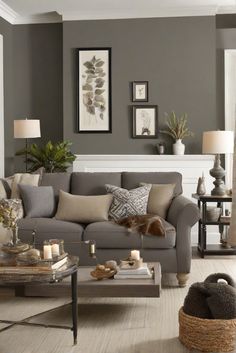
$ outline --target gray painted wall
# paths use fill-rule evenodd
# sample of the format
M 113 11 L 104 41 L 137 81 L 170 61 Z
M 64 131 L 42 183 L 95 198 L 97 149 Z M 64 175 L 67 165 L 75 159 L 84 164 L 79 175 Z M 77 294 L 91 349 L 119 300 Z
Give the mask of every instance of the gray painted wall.
M 223 122 L 216 115 L 216 72 L 215 17 L 187 17 L 179 18 L 140 19 L 118 20 L 82 21 L 63 22 L 63 72 L 64 138 L 73 141 L 73 152 L 84 154 L 138 154 L 153 153 L 156 140 L 140 140 L 131 138 L 132 125 L 130 91 L 130 82 L 136 80 L 149 80 L 149 104 L 159 104 L 159 121 L 162 126 L 164 112 L 174 110 L 178 113 L 187 112 L 189 116 L 189 124 L 196 136 L 192 139 L 186 139 L 186 153 L 201 153 L 201 141 L 202 131 L 220 128 Z M 107 46 L 112 48 L 112 96 L 113 130 L 112 134 L 75 134 L 76 108 L 76 60 L 75 49 L 79 47 L 100 47 Z M 170 147 L 171 141 L 167 140 Z
M 22 158 L 14 156 L 16 151 L 24 146 L 24 140 L 13 138 L 13 120 L 21 118 L 39 118 L 41 122 L 42 139 L 29 140 L 30 142 L 45 143 L 50 139 L 56 141 L 63 139 L 63 100 L 62 93 L 63 89 L 62 80 L 62 24 L 19 25 L 13 26 L 0 17 L 0 32 L 4 38 L 4 97 L 5 105 L 4 109 L 5 113 L 5 157 L 6 161 L 5 174 L 10 175 L 17 171 L 24 171 L 24 164 Z
M 13 129 L 13 95 L 12 97 L 13 89 L 13 77 L 12 68 L 13 66 L 12 61 L 13 57 L 12 48 L 13 50 L 12 43 L 13 29 L 12 25 L 0 17 L 0 32 L 3 36 L 4 63 L 4 110 L 5 142 L 5 168 L 9 175 L 13 170 L 13 162 L 12 157 L 14 153 L 14 147 L 12 139 Z
M 41 139 L 32 139 L 29 143 L 44 143 L 49 140 L 56 141 L 63 139 L 63 118 L 62 75 L 62 24 L 34 24 L 32 25 L 20 25 L 14 26 L 13 46 L 14 50 L 13 64 L 14 80 L 14 119 L 18 119 L 23 117 L 34 118 L 39 118 L 41 123 Z M 24 147 L 24 140 L 19 139 L 14 140 L 15 150 Z M 22 159 L 19 157 L 15 157 L 15 169 L 18 170 L 22 169 Z

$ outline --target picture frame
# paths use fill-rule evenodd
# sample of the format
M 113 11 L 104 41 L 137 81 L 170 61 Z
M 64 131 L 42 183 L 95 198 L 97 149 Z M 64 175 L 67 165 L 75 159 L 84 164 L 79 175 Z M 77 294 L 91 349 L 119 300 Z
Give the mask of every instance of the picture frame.
M 78 75 L 77 80 L 77 124 L 76 128 L 78 133 L 112 133 L 112 120 L 111 71 L 111 47 L 100 47 L 98 48 L 77 48 L 77 71 Z
M 158 106 L 156 105 L 137 105 L 132 107 L 133 119 L 133 138 L 137 138 L 144 139 L 151 138 L 151 139 L 159 137 L 158 136 Z
M 148 81 L 133 81 L 132 84 L 132 101 L 135 102 L 148 102 Z

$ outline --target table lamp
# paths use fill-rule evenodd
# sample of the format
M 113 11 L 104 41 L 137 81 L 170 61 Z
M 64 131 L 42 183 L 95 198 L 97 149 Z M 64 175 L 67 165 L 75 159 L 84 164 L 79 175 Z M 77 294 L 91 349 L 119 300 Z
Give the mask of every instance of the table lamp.
M 215 186 L 211 192 L 211 195 L 222 196 L 226 193 L 223 179 L 225 175 L 225 171 L 221 165 L 220 154 L 224 154 L 233 153 L 234 147 L 234 131 L 223 131 L 217 130 L 219 131 L 209 131 L 203 132 L 203 136 L 202 151 L 205 154 L 214 154 L 215 156 L 214 167 L 210 170 L 210 174 L 215 180 L 213 183 Z
M 14 120 L 14 138 L 25 138 L 25 151 L 26 173 L 28 169 L 28 162 L 27 164 L 28 156 L 28 138 L 36 138 L 41 137 L 40 124 L 40 120 L 36 119 L 23 119 L 19 120 Z

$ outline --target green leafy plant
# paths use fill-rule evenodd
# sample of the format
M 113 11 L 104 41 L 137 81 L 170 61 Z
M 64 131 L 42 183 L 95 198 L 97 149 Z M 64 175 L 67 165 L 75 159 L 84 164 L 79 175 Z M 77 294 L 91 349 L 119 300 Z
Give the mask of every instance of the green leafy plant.
M 27 151 L 27 163 L 30 165 L 29 172 L 32 172 L 36 170 L 41 167 L 44 167 L 46 172 L 52 173 L 55 172 L 65 172 L 67 169 L 73 162 L 77 157 L 71 152 L 70 147 L 72 143 L 68 141 L 64 141 L 55 143 L 48 141 L 46 145 L 41 147 L 36 144 L 30 145 L 27 149 L 25 148 L 21 150 L 16 153 L 16 156 L 25 155 Z
M 191 132 L 187 126 L 187 113 L 185 113 L 178 118 L 173 110 L 170 114 L 165 113 L 166 120 L 166 124 L 168 128 L 168 130 L 164 130 L 160 131 L 161 133 L 166 134 L 170 136 L 175 140 L 181 139 L 194 136 L 193 132 Z

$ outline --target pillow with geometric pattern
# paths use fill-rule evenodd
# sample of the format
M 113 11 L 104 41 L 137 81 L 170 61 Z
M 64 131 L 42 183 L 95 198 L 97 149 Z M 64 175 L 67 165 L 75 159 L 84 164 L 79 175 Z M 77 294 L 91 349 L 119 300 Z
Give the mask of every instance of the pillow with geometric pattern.
M 143 215 L 147 213 L 147 206 L 149 195 L 151 189 L 151 185 L 147 185 L 143 186 L 130 190 L 129 190 L 112 185 L 107 184 L 105 185 L 107 193 L 114 195 L 113 196 L 113 200 L 109 212 L 109 218 L 113 219 L 116 221 L 122 218 L 134 215 Z

